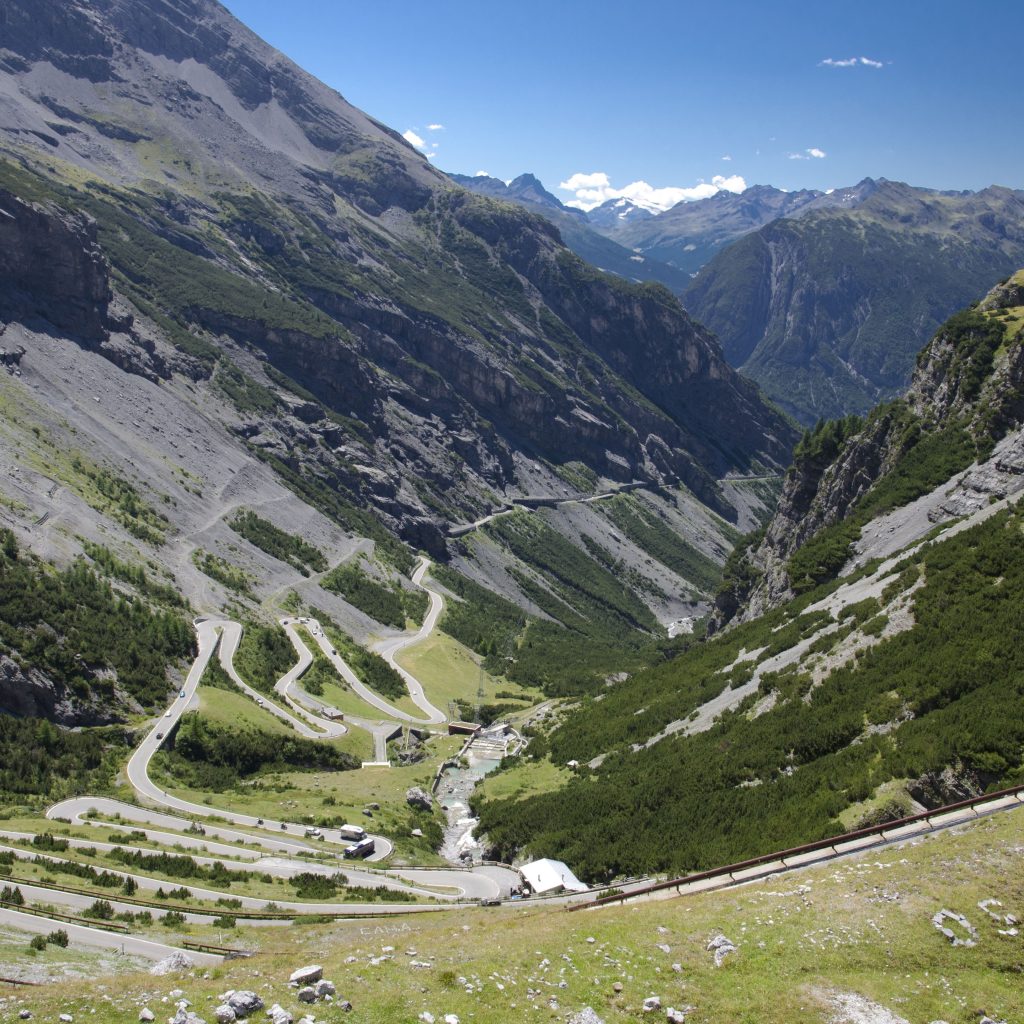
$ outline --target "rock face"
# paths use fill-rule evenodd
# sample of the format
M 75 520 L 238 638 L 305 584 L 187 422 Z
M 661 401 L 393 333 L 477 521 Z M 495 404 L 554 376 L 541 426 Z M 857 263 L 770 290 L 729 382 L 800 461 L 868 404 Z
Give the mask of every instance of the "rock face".
M 683 297 L 689 311 L 719 335 L 729 361 L 758 382 L 781 406 L 805 424 L 865 411 L 902 390 L 910 381 L 917 352 L 948 316 L 1024 263 L 1024 192 L 995 187 L 955 196 L 880 179 L 855 206 L 811 210 L 794 219 L 778 219 L 721 251 L 697 276 Z
M 918 459 L 919 445 L 965 445 L 966 456 L 949 472 L 959 477 L 971 461 L 972 444 L 986 457 L 996 444 L 991 461 L 964 477 L 964 482 L 931 513 L 929 523 L 942 521 L 980 506 L 1016 487 L 1022 455 L 1014 433 L 1024 419 L 1024 345 L 1001 345 L 1004 328 L 1000 312 L 1017 304 L 1020 274 L 990 292 L 976 312 L 966 311 L 951 318 L 921 353 L 911 385 L 902 401 L 878 408 L 863 424 L 855 419 L 832 424 L 798 447 L 776 512 L 759 543 L 746 555 L 747 581 L 720 596 L 715 627 L 725 624 L 743 605 L 742 618 L 754 617 L 794 595 L 786 564 L 794 553 L 826 527 L 842 523 L 878 483 Z M 946 476 L 933 480 L 933 487 L 945 483 Z
M 48 207 L 23 201 L 8 191 L 0 189 L 0 317 L 36 316 L 85 339 L 97 341 L 107 337 L 107 311 L 112 297 L 107 265 L 97 242 L 95 224 L 88 217 L 68 213 L 55 206 Z
M 97 695 L 83 700 L 61 684 L 56 683 L 37 669 L 23 669 L 19 664 L 6 655 L 0 655 L 0 706 L 5 713 L 20 717 L 45 718 L 63 726 L 104 725 L 119 721 L 117 707 Z

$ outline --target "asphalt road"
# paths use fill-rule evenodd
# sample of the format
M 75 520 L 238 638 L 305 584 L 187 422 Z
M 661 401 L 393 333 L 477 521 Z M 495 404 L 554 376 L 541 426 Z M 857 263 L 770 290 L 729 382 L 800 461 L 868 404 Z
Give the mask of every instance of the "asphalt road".
M 413 583 L 427 593 L 429 600 L 428 609 L 421 626 L 417 632 L 383 640 L 374 645 L 374 651 L 384 658 L 387 663 L 401 675 L 406 684 L 413 702 L 427 714 L 425 724 L 440 724 L 447 721 L 447 716 L 429 702 L 419 681 L 396 662 L 395 657 L 402 650 L 426 639 L 434 629 L 443 609 L 443 600 L 440 594 L 422 583 L 431 564 L 429 560 L 421 556 L 418 564 L 411 577 Z
M 223 956 L 186 950 L 130 935 L 114 933 L 66 922 L 60 922 L 58 926 L 68 933 L 70 941 L 75 945 L 83 945 L 112 950 L 157 961 L 177 952 L 182 952 L 198 966 L 214 966 L 223 962 Z M 7 909 L 0 909 L 0 922 L 24 931 L 36 934 L 48 934 L 54 930 L 54 920 Z
M 150 760 L 186 711 L 198 707 L 197 688 L 219 642 L 219 662 L 235 684 L 253 700 L 263 699 L 235 670 L 233 660 L 242 636 L 241 625 L 228 619 L 203 619 L 195 622 L 198 652 L 179 695 L 150 728 L 130 758 L 126 770 L 128 781 L 141 797 L 186 818 L 106 798 L 81 797 L 63 801 L 50 808 L 47 816 L 110 830 L 141 829 L 152 842 L 189 848 L 198 862 L 235 857 L 241 862 L 225 864 L 238 870 L 256 869 L 284 878 L 301 871 L 343 872 L 351 885 L 384 886 L 445 900 L 501 899 L 518 880 L 517 874 L 509 869 L 408 868 L 385 873 L 354 865 L 358 862 L 293 860 L 300 854 L 335 852 L 350 844 L 337 829 L 323 829 L 323 841 L 307 842 L 304 825 L 256 817 L 224 808 L 190 802 L 162 791 L 149 777 Z M 442 724 L 447 717 L 427 700 L 421 683 L 394 662 L 395 653 L 426 638 L 435 627 L 444 605 L 440 595 L 422 583 L 431 563 L 422 557 L 411 579 L 429 595 L 428 609 L 419 631 L 380 642 L 377 650 L 404 677 L 412 699 L 427 717 L 419 720 L 396 708 L 364 686 L 336 651 L 315 620 L 305 620 L 308 630 L 339 673 L 363 700 L 392 718 L 384 722 L 348 717 L 351 724 L 373 732 L 378 755 L 386 748 L 386 738 L 397 726 L 396 719 L 417 724 Z M 293 620 L 282 620 L 299 660 L 274 686 L 305 721 L 264 699 L 263 707 L 306 737 L 321 739 L 346 733 L 345 725 L 318 716 L 302 706 L 291 690 L 312 662 L 312 654 L 294 629 Z M 345 913 L 408 913 L 430 908 L 410 905 L 347 904 Z M 337 912 L 338 904 L 277 903 L 283 908 L 303 913 Z M 368 861 L 380 861 L 390 855 L 394 845 L 383 836 L 374 836 L 376 850 Z M 204 824 L 204 833 L 180 835 L 196 820 L 214 817 L 228 824 Z M 167 882 L 132 874 L 140 888 L 156 889 Z M 108 817 L 120 815 L 120 822 L 99 822 L 86 817 L 93 808 Z M 214 899 L 229 895 L 189 886 L 196 896 Z M 259 908 L 268 901 L 242 897 L 244 906 Z M 109 847 L 115 844 L 71 840 L 71 844 Z M 242 832 L 229 828 L 232 824 L 258 830 Z M 244 845 L 228 846 L 215 840 Z M 17 856 L 31 855 L 20 849 Z
M 246 683 L 236 671 L 233 661 L 242 637 L 242 626 L 233 620 L 214 620 L 213 624 L 221 629 L 221 640 L 218 655 L 220 664 L 235 684 L 253 700 L 259 702 L 264 709 L 288 724 L 301 735 L 307 738 L 319 739 L 343 735 L 348 731 L 342 723 L 315 720 L 315 724 L 319 727 L 319 732 L 276 705 L 273 701 L 269 701 L 258 691 Z M 293 667 L 286 676 L 299 675 L 307 668 L 309 663 L 302 664 L 301 659 L 299 664 Z M 275 685 L 275 689 L 282 685 L 283 679 Z M 300 708 L 298 713 L 306 715 Z
M 133 753 L 126 768 L 128 781 L 139 795 L 159 805 L 199 818 L 216 816 L 234 824 L 263 829 L 286 835 L 305 835 L 305 825 L 268 819 L 261 822 L 256 816 L 187 801 L 167 793 L 153 783 L 148 774 L 149 763 L 165 737 L 188 708 L 198 706 L 196 691 L 218 639 L 217 626 L 223 620 L 205 620 L 195 623 L 198 641 L 198 653 L 183 686 L 185 697 L 176 697 L 163 716 L 159 718 Z M 369 859 L 380 860 L 389 856 L 394 845 L 384 837 L 375 836 L 375 852 Z M 324 843 L 344 847 L 350 845 L 350 841 L 341 836 L 337 829 L 323 829 Z

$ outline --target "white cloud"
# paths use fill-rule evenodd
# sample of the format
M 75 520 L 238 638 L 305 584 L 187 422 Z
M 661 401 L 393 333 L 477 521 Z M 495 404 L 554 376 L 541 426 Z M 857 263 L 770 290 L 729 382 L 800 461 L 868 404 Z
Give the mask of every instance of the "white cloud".
M 731 162 L 732 160 L 732 156 L 728 154 L 722 156 L 722 161 Z
M 489 172 L 484 170 L 478 170 L 474 176 L 479 177 L 490 177 Z
M 800 152 L 794 152 L 787 154 L 789 160 L 823 159 L 827 156 L 826 152 L 816 147 L 812 147 Z
M 441 131 L 445 131 L 445 125 L 438 123 L 432 123 L 427 126 L 427 130 L 432 132 Z
M 414 131 L 411 129 L 407 129 L 403 134 L 403 138 L 417 149 L 424 150 L 426 145 L 425 140 Z
M 827 58 L 819 62 L 818 66 L 838 68 L 861 67 L 868 67 L 876 69 L 880 69 L 884 66 L 882 62 L 864 56 L 841 59 Z
M 604 172 L 584 173 L 577 172 L 564 182 L 560 183 L 559 188 L 570 191 L 577 191 L 581 189 L 592 188 L 610 187 L 609 177 Z
M 559 189 L 574 193 L 575 197 L 565 205 L 588 211 L 611 199 L 625 199 L 648 210 L 662 212 L 681 202 L 707 198 L 723 190 L 738 193 L 746 189 L 746 182 L 739 174 L 727 177 L 715 175 L 710 182 L 702 181 L 691 187 L 672 186 L 655 187 L 642 180 L 635 181 L 621 188 L 614 188 L 605 172 L 582 173 L 578 172 L 559 184 Z

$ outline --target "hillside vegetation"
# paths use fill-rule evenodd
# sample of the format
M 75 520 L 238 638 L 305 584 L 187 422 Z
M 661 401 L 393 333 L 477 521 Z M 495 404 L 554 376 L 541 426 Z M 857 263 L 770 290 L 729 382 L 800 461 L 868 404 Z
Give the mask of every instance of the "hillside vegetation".
M 1024 568 L 1019 557 L 1024 511 L 1013 507 L 950 539 L 934 542 L 886 580 L 885 598 L 846 608 L 832 621 L 828 611 L 800 611 L 808 599 L 735 629 L 588 702 L 550 735 L 550 758 L 556 763 L 608 755 L 597 770 L 587 770 L 554 794 L 478 804 L 483 828 L 502 856 L 522 851 L 564 859 L 590 880 L 662 870 L 678 874 L 843 832 L 839 815 L 864 800 L 890 779 L 916 778 L 958 762 L 992 786 L 1023 780 L 1024 722 L 1018 712 L 1024 693 L 1024 662 L 1016 640 L 1024 623 Z M 823 680 L 806 661 L 762 676 L 757 688 L 703 733 L 666 738 L 647 749 L 631 749 L 673 720 L 683 720 L 721 690 L 744 684 L 757 666 L 804 637 L 817 637 L 811 654 L 826 653 L 859 632 L 863 640 Z M 911 600 L 913 627 L 885 636 L 888 608 L 916 582 Z M 744 650 L 756 652 L 726 672 Z
M 179 610 L 156 609 L 140 596 L 116 589 L 80 560 L 60 572 L 20 549 L 12 531 L 0 528 L 0 654 L 11 657 L 26 670 L 40 673 L 53 684 L 82 702 L 98 697 L 113 706 L 128 696 L 151 708 L 162 700 L 169 690 L 168 668 L 195 653 L 192 626 Z

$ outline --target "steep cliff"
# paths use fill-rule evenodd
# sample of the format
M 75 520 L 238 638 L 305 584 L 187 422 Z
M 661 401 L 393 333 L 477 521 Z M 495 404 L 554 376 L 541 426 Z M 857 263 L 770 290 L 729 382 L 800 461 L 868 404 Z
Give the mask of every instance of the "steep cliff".
M 0 317 L 7 319 L 37 316 L 90 340 L 106 338 L 109 326 L 108 309 L 112 297 L 106 264 L 97 244 L 95 225 L 89 218 L 24 202 L 6 190 L 0 190 Z
M 980 303 L 951 317 L 919 355 L 914 377 L 904 398 L 878 407 L 863 421 L 855 417 L 820 424 L 798 444 L 777 511 L 760 539 L 732 559 L 730 583 L 718 598 L 718 625 L 728 621 L 741 606 L 746 620 L 843 571 L 853 558 L 873 551 L 861 542 L 869 524 L 920 499 L 920 533 L 1006 493 L 1006 477 L 1017 476 L 1020 451 L 1019 428 L 1024 419 L 1024 276 L 1019 272 L 992 290 Z M 962 477 L 963 471 L 977 461 L 979 469 Z

